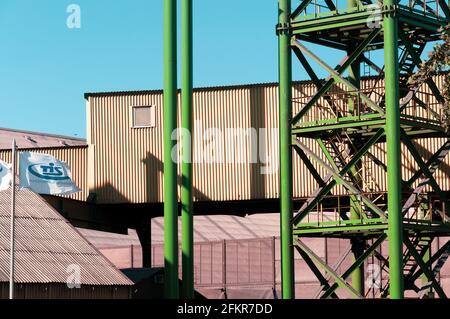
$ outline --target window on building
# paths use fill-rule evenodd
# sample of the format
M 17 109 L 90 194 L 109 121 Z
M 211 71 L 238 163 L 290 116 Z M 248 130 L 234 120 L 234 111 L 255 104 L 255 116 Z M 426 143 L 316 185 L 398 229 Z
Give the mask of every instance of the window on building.
M 133 119 L 132 127 L 134 128 L 138 128 L 155 127 L 155 107 L 153 106 L 134 106 L 132 109 L 132 121 Z

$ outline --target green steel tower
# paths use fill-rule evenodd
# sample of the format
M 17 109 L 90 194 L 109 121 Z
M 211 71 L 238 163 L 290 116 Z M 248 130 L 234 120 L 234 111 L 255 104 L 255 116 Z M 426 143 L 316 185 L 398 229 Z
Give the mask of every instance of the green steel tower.
M 450 235 L 450 207 L 447 203 L 448 193 L 443 191 L 435 174 L 450 150 L 450 135 L 442 123 L 444 115 L 441 91 L 433 76 L 423 77 L 419 83 L 408 81 L 422 62 L 422 56 L 440 37 L 441 28 L 450 23 L 450 10 L 447 0 L 385 0 L 381 3 L 370 0 L 279 0 L 277 33 L 279 40 L 280 172 L 282 290 L 283 299 L 295 298 L 294 258 L 296 250 L 322 284 L 313 297 L 322 298 L 338 298 L 346 295 L 355 298 L 375 297 L 401 299 L 407 291 L 420 298 L 435 296 L 446 298 L 436 275 L 449 256 L 450 241 L 437 248 L 431 244 L 436 238 Z M 350 241 L 350 248 L 332 264 L 322 258 L 305 243 L 305 237 L 335 238 Z M 298 156 L 316 181 L 317 187 L 294 211 L 293 180 L 302 177 L 293 175 L 293 156 Z M 313 95 L 293 94 L 292 81 L 292 56 L 299 61 L 316 89 Z M 320 56 L 315 50 L 319 45 L 327 49 L 318 51 L 343 56 L 337 66 L 329 66 L 330 56 Z M 431 139 L 438 146 L 433 154 L 422 153 L 419 147 Z M 402 161 L 402 152 L 409 152 L 416 163 L 408 163 L 408 171 Z M 320 80 L 317 69 L 325 71 L 329 76 Z M 387 189 L 379 185 L 380 178 L 386 181 Z M 374 277 L 369 271 L 374 271 L 369 265 L 378 267 Z M 388 254 L 382 252 L 380 247 L 388 247 Z

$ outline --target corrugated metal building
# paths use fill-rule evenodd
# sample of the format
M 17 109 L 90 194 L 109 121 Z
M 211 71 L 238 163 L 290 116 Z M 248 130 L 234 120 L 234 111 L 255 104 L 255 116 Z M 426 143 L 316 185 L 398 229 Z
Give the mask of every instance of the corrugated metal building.
M 15 297 L 20 299 L 25 298 L 40 299 L 53 298 L 62 298 L 66 299 L 75 298 L 129 298 L 133 283 L 123 274 L 75 229 L 68 221 L 63 218 L 38 195 L 27 190 L 21 190 L 16 192 L 16 214 L 15 283 Z M 10 228 L 10 192 L 0 192 L 0 298 L 8 298 L 9 284 Z M 68 283 L 80 284 L 80 288 L 69 289 Z
M 276 84 L 260 84 L 194 89 L 194 117 L 196 128 L 194 135 L 195 158 L 199 159 L 198 153 L 208 154 L 212 146 L 223 146 L 222 153 L 217 156 L 223 158 L 223 163 L 206 163 L 202 162 L 194 164 L 194 185 L 196 201 L 227 201 L 278 198 L 278 176 L 276 168 L 269 174 L 261 174 L 261 170 L 273 168 L 262 160 L 260 154 L 267 154 L 275 165 L 278 154 L 277 136 L 273 134 L 278 126 L 278 89 Z M 138 91 L 131 92 L 89 93 L 85 95 L 87 102 L 87 139 L 89 156 L 88 183 L 90 191 L 96 193 L 98 203 L 161 203 L 163 196 L 162 158 L 163 150 L 162 136 L 163 130 L 163 91 Z M 294 179 L 294 197 L 304 198 L 313 192 L 317 185 L 304 164 L 296 155 L 294 161 L 294 174 L 303 178 Z M 300 101 L 312 95 L 316 89 L 312 82 L 296 82 L 293 87 L 293 100 Z M 421 154 L 427 158 L 443 144 L 439 139 L 415 140 Z M 450 157 L 445 162 L 435 175 L 443 190 L 450 190 Z M 386 174 L 380 166 L 370 164 L 371 160 L 364 158 L 381 191 L 386 190 Z M 415 170 L 411 155 L 403 148 L 403 176 L 406 180 Z M 231 145 L 226 145 L 228 128 L 240 129 L 248 133 L 244 138 Z M 386 164 L 385 145 L 380 143 L 375 146 L 371 153 Z M 371 79 L 365 79 L 362 84 L 362 89 L 378 86 L 381 91 L 384 83 L 376 83 Z M 419 94 L 425 94 L 430 104 L 438 104 L 429 93 L 425 91 Z M 318 146 L 307 139 L 306 142 L 312 150 L 317 151 Z M 212 139 L 211 130 L 223 133 L 216 139 Z M 420 112 L 420 108 L 412 105 L 407 112 Z M 437 85 L 442 87 L 444 75 L 436 79 Z M 294 103 L 294 113 L 298 111 L 302 104 Z M 255 137 L 252 128 L 256 129 L 256 143 L 252 143 L 251 136 Z M 321 118 L 321 114 L 311 114 L 311 119 Z M 263 133 L 258 129 L 269 129 Z M 227 162 L 228 157 L 235 162 Z M 257 158 L 256 164 L 251 160 Z
M 163 174 L 162 111 L 163 91 L 157 90 L 121 92 L 86 93 L 87 140 L 54 135 L 4 129 L 0 129 L 0 159 L 10 161 L 11 138 L 16 138 L 20 149 L 37 151 L 54 155 L 69 164 L 74 180 L 83 191 L 69 197 L 79 201 L 87 201 L 91 192 L 97 204 L 144 203 L 163 203 Z M 278 199 L 278 175 L 277 171 L 278 149 L 277 133 L 278 121 L 278 89 L 275 83 L 264 84 L 203 88 L 194 90 L 194 117 L 196 128 L 194 135 L 195 158 L 194 169 L 194 200 L 198 202 Z M 311 194 L 318 185 L 298 156 L 294 156 L 294 174 L 303 178 L 294 179 L 294 198 L 304 198 Z M 368 158 L 363 158 L 380 191 L 386 190 L 386 174 L 381 167 Z M 442 145 L 441 139 L 414 140 L 419 152 L 426 159 Z M 293 89 L 293 99 L 300 101 L 312 95 L 316 89 L 310 81 L 295 82 Z M 450 158 L 447 158 L 434 175 L 443 190 L 450 190 Z M 403 178 L 407 179 L 418 169 L 407 150 L 403 147 Z M 204 156 L 210 154 L 211 146 L 222 147 L 222 152 L 215 158 L 223 158 L 222 163 L 205 163 Z M 380 143 L 371 148 L 371 153 L 386 164 L 385 143 Z M 382 89 L 382 83 L 376 83 L 371 78 L 362 81 L 362 90 L 377 85 Z M 240 137 L 227 135 L 231 128 L 241 130 L 236 133 L 247 133 Z M 421 92 L 431 104 L 437 104 L 430 92 Z M 305 143 L 319 155 L 318 146 L 307 139 Z M 413 105 L 407 111 L 414 113 L 421 112 L 420 108 Z M 439 87 L 443 85 L 444 75 L 435 79 Z M 301 107 L 301 103 L 294 103 L 294 114 Z M 318 113 L 311 115 L 311 119 L 324 117 Z M 211 134 L 219 132 L 218 138 L 214 139 Z
M 161 243 L 157 239 L 161 232 L 157 218 L 150 224 L 150 218 L 161 215 L 161 204 L 163 200 L 163 116 L 162 112 L 163 91 L 151 91 L 86 93 L 87 141 L 69 139 L 63 146 L 64 137 L 53 137 L 25 132 L 17 132 L 23 141 L 19 148 L 52 154 L 68 163 L 71 167 L 73 178 L 84 191 L 67 199 L 76 202 L 73 211 L 85 209 L 81 204 L 92 205 L 83 214 L 90 217 L 100 215 L 107 219 L 115 219 L 122 227 L 135 228 L 141 224 L 143 229 L 138 230 L 140 242 L 147 241 L 142 247 L 135 241 L 130 245 L 111 244 L 114 238 L 97 233 L 95 243 L 104 254 L 122 268 L 144 265 L 160 266 L 162 253 Z M 266 200 L 277 201 L 279 184 L 276 162 L 278 155 L 277 129 L 278 125 L 278 84 L 263 84 L 194 89 L 194 117 L 196 129 L 194 135 L 195 151 L 223 158 L 221 163 L 207 163 L 200 161 L 194 164 L 194 190 L 196 203 L 219 203 L 213 210 L 209 205 L 201 214 L 218 214 L 217 208 L 230 207 L 232 202 L 241 207 L 240 214 L 245 214 L 249 206 L 247 200 L 262 201 L 263 205 L 254 207 L 252 212 L 259 212 L 267 206 Z M 230 261 L 226 254 L 237 255 L 240 246 L 244 249 L 263 247 L 264 254 L 256 256 L 261 262 L 253 267 L 261 267 L 273 284 L 266 287 L 278 287 L 279 281 L 277 244 L 274 238 L 278 236 L 278 222 L 272 219 L 272 224 L 256 226 L 236 216 L 198 216 L 196 220 L 197 237 L 196 246 L 196 263 L 202 268 L 197 275 L 197 284 L 206 289 L 216 289 L 210 296 L 220 296 L 218 291 L 231 282 L 230 290 L 239 283 L 248 285 L 256 279 L 237 274 L 250 272 L 250 257 L 238 267 L 240 260 Z M 312 194 L 317 185 L 305 165 L 295 155 L 294 160 L 294 174 L 300 178 L 294 180 L 294 196 L 300 199 Z M 325 240 L 312 245 L 320 256 L 336 260 L 348 243 L 338 241 L 332 243 Z M 299 101 L 313 95 L 316 89 L 312 82 L 296 82 L 293 88 L 293 98 Z M 443 143 L 437 139 L 415 140 L 421 155 L 426 159 Z M 450 191 L 450 160 L 448 157 L 435 175 L 443 190 Z M 379 165 L 371 165 L 368 159 L 364 158 L 371 170 L 381 192 L 386 190 L 386 174 Z M 407 179 L 417 169 L 409 153 L 403 148 L 403 178 Z M 0 159 L 10 161 L 10 135 L 0 146 Z M 370 151 L 386 165 L 384 144 L 379 143 Z M 254 231 L 249 238 L 228 238 L 220 232 L 244 234 L 243 226 Z M 313 285 L 304 265 L 299 264 L 299 282 Z M 226 134 L 230 128 L 240 130 L 244 138 Z M 362 89 L 372 87 L 376 84 L 372 79 L 364 79 Z M 53 206 L 61 212 L 69 209 L 67 205 L 56 202 Z M 224 147 L 219 154 L 209 154 L 211 146 Z M 232 250 L 223 249 L 223 240 L 228 240 Z M 431 95 L 424 91 L 431 104 L 436 103 Z M 317 146 L 305 141 L 313 151 L 318 151 Z M 438 86 L 442 86 L 443 80 L 443 75 L 436 80 Z M 301 107 L 301 103 L 294 103 L 294 113 Z M 310 115 L 312 120 L 320 118 L 320 113 Z M 89 238 L 93 233 L 87 230 L 82 233 Z M 27 136 L 39 143 L 30 145 Z M 218 228 L 214 226 L 219 221 L 226 226 Z M 299 286 L 298 296 L 306 296 Z M 219 264 L 202 265 L 216 260 Z M 234 209 L 229 209 L 230 214 L 238 214 Z M 194 154 L 197 161 L 203 157 Z M 210 238 L 212 231 L 217 239 Z M 383 83 L 376 83 L 382 90 Z M 153 244 L 147 239 L 153 236 Z M 265 169 L 269 174 L 260 174 Z M 415 112 L 413 105 L 409 112 Z M 13 134 L 9 131 L 2 134 Z

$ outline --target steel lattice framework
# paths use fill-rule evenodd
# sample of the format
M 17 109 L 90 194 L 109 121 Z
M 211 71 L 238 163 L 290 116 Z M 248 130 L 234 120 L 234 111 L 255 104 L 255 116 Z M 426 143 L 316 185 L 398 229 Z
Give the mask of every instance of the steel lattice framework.
M 377 258 L 389 274 L 389 283 L 377 289 L 377 297 L 404 298 L 404 290 L 414 290 L 420 298 L 436 293 L 441 299 L 446 297 L 436 278 L 436 274 L 447 259 L 450 251 L 450 241 L 432 253 L 430 246 L 434 238 L 450 234 L 450 207 L 447 203 L 447 193 L 443 191 L 434 176 L 440 165 L 450 150 L 450 136 L 442 126 L 442 95 L 432 76 L 411 86 L 408 81 L 419 65 L 427 44 L 439 40 L 440 28 L 450 23 L 450 8 L 444 0 L 386 0 L 380 6 L 368 0 L 349 0 L 340 2 L 329 0 L 304 0 L 292 7 L 291 0 L 279 0 L 279 23 L 276 28 L 279 40 L 280 110 L 280 151 L 282 262 L 282 289 L 284 298 L 294 298 L 294 246 L 320 281 L 322 287 L 315 296 L 322 298 L 337 297 L 336 290 L 343 287 L 354 298 L 363 298 L 372 290 L 364 286 L 364 261 L 370 256 Z M 340 264 L 330 266 L 302 242 L 302 237 L 331 237 L 349 239 L 351 243 L 352 265 L 342 273 L 336 270 Z M 302 177 L 293 175 L 292 156 L 299 156 L 319 185 L 297 212 L 293 208 L 293 179 Z M 313 96 L 292 100 L 292 55 L 298 60 L 317 88 Z M 310 48 L 310 43 L 343 51 L 343 58 L 337 66 L 331 66 Z M 424 158 L 417 149 L 416 140 L 425 138 L 442 138 L 442 145 L 432 157 Z M 401 176 L 401 147 L 402 143 L 413 157 L 418 168 L 412 176 Z M 385 172 L 388 183 L 387 192 L 378 186 L 372 171 L 375 166 Z M 371 70 L 374 86 L 366 88 L 361 87 L 362 66 Z M 387 164 L 373 154 L 374 146 L 386 143 Z M 370 56 L 370 52 L 383 50 L 384 66 L 379 66 Z M 384 257 L 376 249 L 387 239 L 389 246 L 389 257 Z M 421 93 L 426 86 L 438 102 L 432 104 Z M 322 81 L 316 73 L 317 65 L 330 75 Z M 412 105 L 421 108 L 420 112 L 414 111 Z M 312 223 L 309 218 L 313 213 L 315 217 Z

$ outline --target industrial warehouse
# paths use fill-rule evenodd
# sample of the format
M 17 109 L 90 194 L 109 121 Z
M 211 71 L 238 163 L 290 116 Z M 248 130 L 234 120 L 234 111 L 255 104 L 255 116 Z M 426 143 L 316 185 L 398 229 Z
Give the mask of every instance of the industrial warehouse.
M 177 84 L 177 0 L 164 0 L 164 89 L 85 92 L 86 139 L 18 129 L 0 128 L 0 171 L 9 171 L 0 176 L 0 243 L 0 297 L 14 299 L 328 299 L 446 299 L 450 292 L 450 155 L 450 9 L 447 1 L 383 1 L 383 7 L 371 1 L 278 1 L 278 82 L 193 88 L 193 0 L 182 0 L 181 90 Z M 341 52 L 341 60 L 336 67 L 324 53 L 332 49 Z M 293 69 L 298 67 L 307 80 L 294 81 Z

